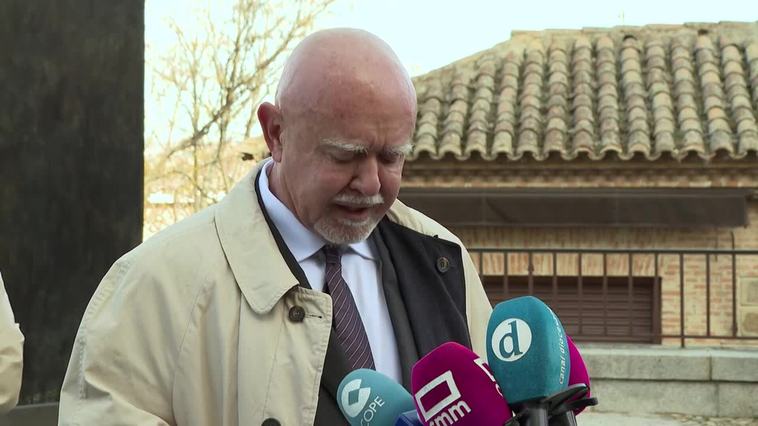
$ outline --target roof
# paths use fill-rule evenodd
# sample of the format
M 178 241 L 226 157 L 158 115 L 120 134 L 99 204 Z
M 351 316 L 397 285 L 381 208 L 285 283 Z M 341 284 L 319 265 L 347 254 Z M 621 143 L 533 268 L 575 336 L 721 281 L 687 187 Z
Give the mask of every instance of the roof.
M 731 22 L 594 29 L 514 32 L 511 39 L 494 47 L 414 79 L 418 98 L 418 119 L 414 137 L 415 147 L 410 159 L 472 158 L 518 160 L 529 157 L 540 161 L 550 158 L 569 160 L 585 157 L 591 160 L 616 159 L 682 159 L 690 157 L 758 160 L 758 23 L 735 23 Z

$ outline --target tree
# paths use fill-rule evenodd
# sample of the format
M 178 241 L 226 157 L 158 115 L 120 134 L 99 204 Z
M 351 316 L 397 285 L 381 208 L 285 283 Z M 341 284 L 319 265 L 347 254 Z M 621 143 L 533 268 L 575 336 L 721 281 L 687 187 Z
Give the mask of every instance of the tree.
M 172 26 L 176 42 L 171 51 L 152 62 L 148 54 L 148 72 L 152 73 L 153 86 L 148 87 L 149 94 L 162 107 L 150 121 L 159 123 L 146 126 L 145 195 L 145 221 L 148 234 L 218 201 L 250 166 L 242 162 L 236 148 L 243 142 L 252 140 L 256 119 L 256 107 L 270 91 L 280 72 L 284 56 L 313 26 L 314 20 L 336 0 L 300 0 L 294 1 L 234 0 L 233 4 L 224 10 L 199 9 L 195 14 L 195 25 L 200 31 L 187 31 L 174 21 Z M 163 200 L 155 200 L 155 194 L 163 194 Z

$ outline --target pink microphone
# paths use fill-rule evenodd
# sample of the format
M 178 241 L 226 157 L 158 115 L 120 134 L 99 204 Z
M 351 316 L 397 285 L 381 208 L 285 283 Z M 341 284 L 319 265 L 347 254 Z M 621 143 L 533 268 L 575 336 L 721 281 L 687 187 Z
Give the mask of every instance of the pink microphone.
M 576 416 L 580 413 L 588 406 L 593 406 L 598 404 L 597 398 L 590 397 L 590 381 L 588 372 L 585 364 L 578 350 L 570 337 L 566 335 L 570 362 L 569 380 L 568 382 L 569 390 L 573 387 L 578 391 L 556 406 L 551 407 L 550 411 L 549 426 L 577 426 Z
M 590 389 L 590 380 L 588 371 L 582 357 L 572 339 L 567 335 L 567 339 L 570 361 L 569 386 L 577 384 L 585 384 L 587 387 L 587 393 L 582 397 L 587 398 L 591 398 Z M 583 411 L 587 406 L 581 406 L 573 410 L 574 414 L 577 415 Z
M 505 399 L 486 362 L 469 349 L 457 343 L 448 342 L 439 346 L 418 361 L 412 368 L 411 385 L 414 400 L 420 419 L 425 426 L 452 425 L 502 426 L 512 419 L 512 412 Z

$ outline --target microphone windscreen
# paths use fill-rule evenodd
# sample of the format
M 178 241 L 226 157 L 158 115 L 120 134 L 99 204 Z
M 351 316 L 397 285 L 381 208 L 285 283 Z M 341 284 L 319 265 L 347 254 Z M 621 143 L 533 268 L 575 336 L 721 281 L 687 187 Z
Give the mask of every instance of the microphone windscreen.
M 420 419 L 424 425 L 476 425 L 480 426 L 493 425 L 501 426 L 512 417 L 512 413 L 485 361 L 469 349 L 457 343 L 449 342 L 441 345 L 430 352 L 416 363 L 412 368 L 411 385 L 414 400 Z
M 570 366 L 566 335 L 560 320 L 544 302 L 533 296 L 523 296 L 499 303 L 492 312 L 487 328 L 487 356 L 491 370 L 500 386 L 507 401 L 512 405 L 543 398 L 562 390 L 568 385 Z
M 401 414 L 415 408 L 411 395 L 399 384 L 385 375 L 369 369 L 359 369 L 351 372 L 343 379 L 338 388 L 337 397 L 338 406 L 347 420 L 352 426 L 369 424 L 378 426 L 393 425 Z
M 587 398 L 591 397 L 589 372 L 578 349 L 571 338 L 567 334 L 567 344 L 569 352 L 570 362 L 569 386 L 576 384 L 585 384 L 588 390 L 585 396 Z M 583 411 L 585 407 L 574 409 L 574 413 L 578 414 Z

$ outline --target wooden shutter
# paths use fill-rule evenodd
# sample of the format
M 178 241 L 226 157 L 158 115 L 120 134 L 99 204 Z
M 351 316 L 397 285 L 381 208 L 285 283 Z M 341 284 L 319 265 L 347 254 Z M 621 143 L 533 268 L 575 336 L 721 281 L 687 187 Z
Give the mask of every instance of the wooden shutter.
M 567 277 L 533 276 L 532 281 L 533 295 L 539 298 L 551 307 L 563 324 L 567 333 L 577 341 L 660 343 L 660 313 L 659 292 L 652 277 L 635 277 L 631 283 L 628 277 L 606 277 L 605 282 L 602 277 Z M 529 294 L 529 278 L 525 276 L 511 276 L 506 280 L 501 276 L 484 276 L 483 281 L 486 293 L 493 305 L 505 300 Z

